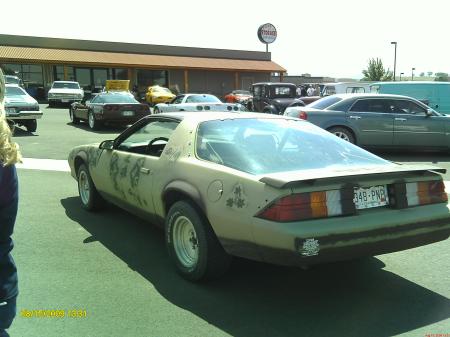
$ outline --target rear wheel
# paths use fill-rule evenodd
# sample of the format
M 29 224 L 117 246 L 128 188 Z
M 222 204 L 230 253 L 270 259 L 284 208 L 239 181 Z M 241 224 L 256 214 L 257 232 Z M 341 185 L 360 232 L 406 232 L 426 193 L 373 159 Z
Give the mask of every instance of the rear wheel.
M 96 119 L 94 113 L 91 111 L 89 111 L 88 116 L 88 121 L 89 127 L 93 130 L 98 130 L 100 126 L 100 122 L 97 120 Z
M 159 114 L 160 113 L 160 109 L 158 107 L 154 107 L 153 112 L 155 114 Z
M 229 267 L 231 260 L 231 256 L 226 253 L 221 245 L 208 221 L 190 202 L 184 201 L 177 201 L 170 209 L 166 219 L 165 230 L 166 243 L 170 257 L 174 263 L 178 272 L 185 278 L 192 281 L 198 281 L 204 279 L 210 279 L 218 277 L 224 273 Z
M 78 187 L 79 193 L 83 208 L 90 211 L 94 211 L 100 209 L 104 205 L 104 201 L 98 192 L 90 176 L 90 174 L 85 164 L 81 164 L 79 168 L 77 174 Z
M 330 132 L 340 138 L 345 140 L 351 143 L 355 144 L 355 138 L 352 132 L 349 130 L 345 128 L 341 127 L 333 127 L 327 130 Z
M 37 123 L 36 119 L 32 119 L 34 120 L 27 120 L 25 124 L 25 126 L 28 132 L 35 132 L 37 129 Z

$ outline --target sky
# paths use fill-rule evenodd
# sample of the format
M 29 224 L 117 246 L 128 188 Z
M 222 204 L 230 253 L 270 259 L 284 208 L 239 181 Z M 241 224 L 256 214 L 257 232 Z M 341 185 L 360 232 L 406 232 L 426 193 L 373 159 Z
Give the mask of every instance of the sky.
M 409 1 L 403 0 L 320 0 L 316 1 L 290 0 L 229 0 L 225 1 L 187 0 L 154 1 L 148 0 L 119 1 L 89 0 L 64 1 L 44 0 L 4 0 L 0 33 L 5 34 L 166 45 L 260 51 L 265 51 L 265 46 L 257 39 L 257 29 L 262 24 L 270 22 L 277 28 L 278 38 L 269 47 L 273 61 L 284 67 L 289 75 L 308 73 L 314 76 L 326 76 L 338 78 L 361 78 L 370 58 L 380 58 L 387 69 L 394 70 L 394 46 L 390 42 L 397 41 L 397 52 L 396 75 L 401 72 L 410 77 L 413 66 L 415 77 L 422 72 L 450 72 L 449 19 L 450 0 Z

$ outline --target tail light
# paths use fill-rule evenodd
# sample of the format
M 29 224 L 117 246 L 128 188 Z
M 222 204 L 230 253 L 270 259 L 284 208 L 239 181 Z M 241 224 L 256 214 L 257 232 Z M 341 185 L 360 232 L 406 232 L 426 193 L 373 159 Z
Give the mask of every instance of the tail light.
M 298 118 L 305 120 L 307 120 L 307 113 L 304 111 L 300 111 L 299 114 Z
M 406 197 L 408 206 L 413 206 L 430 204 L 447 202 L 448 198 L 445 190 L 445 186 L 442 180 L 436 181 L 428 181 L 422 182 L 406 183 Z
M 276 200 L 256 215 L 256 217 L 279 222 L 288 222 L 309 219 L 329 217 L 350 214 L 354 214 L 355 210 L 352 193 L 343 193 L 343 190 L 324 191 L 303 193 L 289 195 Z

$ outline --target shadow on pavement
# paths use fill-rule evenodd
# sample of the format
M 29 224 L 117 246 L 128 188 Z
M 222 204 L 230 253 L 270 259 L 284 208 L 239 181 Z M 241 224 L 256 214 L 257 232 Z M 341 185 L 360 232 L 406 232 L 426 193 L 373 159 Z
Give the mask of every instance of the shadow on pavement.
M 98 134 L 110 134 L 113 132 L 121 133 L 123 131 L 127 128 L 127 126 L 117 125 L 112 124 L 102 125 L 99 130 L 92 130 L 86 122 L 81 121 L 80 124 L 74 124 L 70 122 L 67 122 L 66 125 L 82 130 L 87 131 Z
M 15 125 L 13 133 L 13 137 L 28 137 L 39 136 L 31 132 L 25 130 Z
M 355 261 L 318 266 L 308 271 L 264 264 L 241 259 L 235 259 L 229 272 L 221 279 L 210 283 L 194 284 L 186 281 L 177 275 L 166 254 L 163 232 L 158 228 L 112 206 L 102 213 L 88 213 L 82 209 L 78 196 L 60 200 L 68 216 L 87 230 L 91 235 L 83 243 L 98 241 L 134 270 L 144 277 L 170 302 L 193 313 L 209 323 L 231 335 L 240 337 L 261 336 L 389 336 L 403 333 L 441 321 L 450 317 L 450 300 L 397 275 L 383 270 L 384 264 L 374 257 Z

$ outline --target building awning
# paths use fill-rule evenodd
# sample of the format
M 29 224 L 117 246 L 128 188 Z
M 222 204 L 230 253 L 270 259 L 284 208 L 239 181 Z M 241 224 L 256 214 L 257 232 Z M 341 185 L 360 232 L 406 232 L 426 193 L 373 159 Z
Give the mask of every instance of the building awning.
M 133 54 L 113 52 L 86 51 L 78 50 L 35 48 L 25 47 L 0 46 L 0 62 L 40 63 L 59 64 L 99 66 L 108 67 L 128 67 L 162 69 L 187 69 L 210 70 L 261 72 L 286 72 L 286 70 L 273 61 L 255 60 L 229 59 L 196 57 L 173 56 L 161 55 Z

